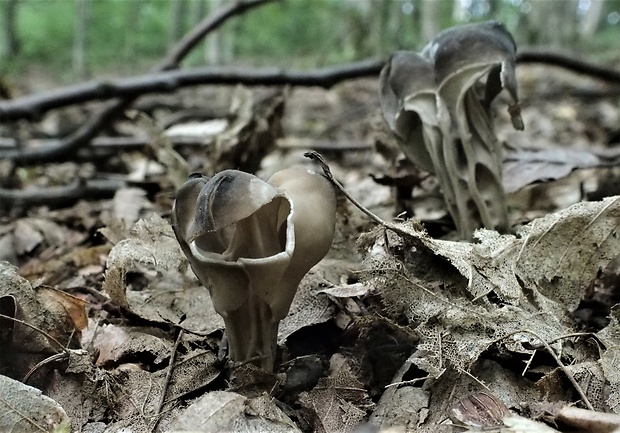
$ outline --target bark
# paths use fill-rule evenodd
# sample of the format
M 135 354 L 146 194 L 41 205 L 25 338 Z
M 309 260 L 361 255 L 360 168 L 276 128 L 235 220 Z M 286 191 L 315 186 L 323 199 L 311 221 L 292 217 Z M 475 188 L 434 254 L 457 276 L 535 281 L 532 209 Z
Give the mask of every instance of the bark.
M 8 59 L 18 54 L 20 46 L 18 36 L 17 38 L 16 20 L 18 0 L 5 0 L 0 7 L 1 15 L 0 28 L 2 32 L 2 44 L 0 47 L 0 57 Z
M 77 5 L 77 16 L 74 39 L 73 50 L 73 68 L 74 76 L 80 79 L 85 79 L 87 75 L 87 64 L 86 60 L 87 42 L 89 22 L 90 18 L 90 0 L 78 0 Z
M 581 38 L 588 38 L 595 34 L 599 27 L 604 10 L 604 0 L 590 0 L 590 5 L 584 17 L 579 30 Z
M 419 2 L 421 12 L 420 16 L 421 34 L 422 39 L 425 43 L 431 40 L 440 31 L 439 14 L 439 1 L 433 1 L 427 0 Z
M 169 39 L 169 45 L 172 46 L 180 40 L 184 33 L 185 21 L 187 6 L 187 0 L 173 0 L 170 2 L 171 6 L 171 11 L 170 18 L 171 16 Z

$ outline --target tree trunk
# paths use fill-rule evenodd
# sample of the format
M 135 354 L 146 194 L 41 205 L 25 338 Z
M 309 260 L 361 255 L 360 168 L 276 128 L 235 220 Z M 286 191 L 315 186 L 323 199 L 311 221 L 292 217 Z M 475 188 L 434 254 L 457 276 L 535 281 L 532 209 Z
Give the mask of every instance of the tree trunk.
M 440 31 L 439 12 L 439 1 L 431 0 L 424 0 L 420 2 L 420 15 L 421 37 L 425 44 L 432 39 Z
M 214 32 L 209 35 L 206 42 L 206 53 L 207 63 L 210 65 L 219 65 L 229 63 L 232 59 L 233 55 L 232 40 L 233 34 L 224 27 L 223 27 Z M 225 5 L 230 0 L 213 0 L 209 2 L 211 10 L 215 10 Z
M 598 28 L 602 18 L 604 10 L 604 0 L 590 0 L 590 5 L 582 22 L 580 28 L 580 38 L 586 38 L 590 37 L 595 34 Z
M 560 47 L 569 44 L 575 40 L 576 16 L 577 6 L 578 0 L 564 0 L 561 2 L 557 2 L 545 0 L 531 0 L 532 9 L 527 15 L 527 22 L 531 43 Z
M 87 30 L 89 26 L 90 14 L 90 0 L 78 0 L 77 5 L 77 16 L 74 39 L 73 50 L 73 68 L 74 76 L 78 79 L 86 79 L 88 74 L 87 71 L 86 54 L 87 46 Z
M 169 46 L 172 46 L 179 41 L 184 34 L 185 27 L 185 23 L 186 9 L 187 4 L 186 0 L 173 0 L 171 6 L 171 17 L 169 39 Z
M 0 58 L 8 59 L 18 54 L 20 46 L 16 30 L 16 19 L 18 0 L 4 0 L 0 8 L 1 12 L 0 22 L 0 26 L 2 33 L 1 38 L 2 42 L 0 46 Z
M 142 2 L 140 1 L 130 1 L 126 3 L 127 11 L 126 29 L 125 32 L 126 38 L 124 48 L 124 56 L 126 65 L 135 64 L 135 58 L 137 43 L 137 35 L 136 28 L 140 13 Z

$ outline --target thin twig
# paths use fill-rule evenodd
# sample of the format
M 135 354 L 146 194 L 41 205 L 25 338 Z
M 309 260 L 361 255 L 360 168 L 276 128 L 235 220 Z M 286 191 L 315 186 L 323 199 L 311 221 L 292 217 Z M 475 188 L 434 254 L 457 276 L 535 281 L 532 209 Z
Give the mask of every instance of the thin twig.
M 60 350 L 64 352 L 66 350 L 64 346 L 55 338 L 48 333 L 37 327 L 20 319 L 2 314 L 0 314 L 0 317 L 11 320 L 17 323 L 21 324 L 34 330 L 40 333 L 44 336 L 51 342 L 52 342 L 58 346 Z
M 414 384 L 418 382 L 423 381 L 427 379 L 433 378 L 432 374 L 427 376 L 410 380 L 395 382 L 389 384 L 385 386 L 386 389 L 391 387 L 405 385 L 409 385 Z
M 415 235 L 403 229 L 397 225 L 390 222 L 386 222 L 361 204 L 352 196 L 348 192 L 340 182 L 334 178 L 327 163 L 321 154 L 315 151 L 311 151 L 304 153 L 304 156 L 317 162 L 321 167 L 326 178 L 355 206 L 362 212 L 378 224 L 405 238 L 411 239 Z M 420 231 L 424 231 L 419 220 L 413 218 L 409 221 L 414 221 L 415 225 L 418 226 Z M 385 248 L 389 248 L 387 244 Z
M 287 85 L 304 86 L 318 86 L 324 88 L 329 88 L 344 80 L 378 74 L 384 62 L 381 58 L 368 61 L 361 61 L 339 66 L 306 71 L 287 71 L 276 68 L 205 67 L 178 70 L 160 71 L 143 75 L 106 81 L 85 83 L 11 100 L 0 102 L 0 120 L 13 121 L 24 118 L 32 120 L 53 109 L 81 103 L 119 98 L 126 100 L 133 100 L 143 95 L 153 93 L 170 93 L 184 87 L 209 84 L 235 85 L 241 83 L 250 86 L 268 85 L 273 86 Z
M 572 374 L 566 367 L 555 352 L 551 347 L 550 344 L 533 331 L 525 329 L 526 330 L 521 330 L 512 332 L 496 340 L 495 343 L 506 339 L 514 335 L 522 333 L 526 333 L 532 335 L 542 343 L 547 351 L 554 359 L 557 364 L 567 377 L 574 387 L 580 396 L 586 406 L 591 410 L 595 410 L 587 397 L 585 393 Z M 552 341 L 556 341 L 559 339 L 557 338 Z
M 165 403 L 165 399 L 168 387 L 171 380 L 173 371 L 175 367 L 175 360 L 178 348 L 184 334 L 184 329 L 180 327 L 179 333 L 172 348 L 170 358 L 168 370 L 164 381 L 161 394 L 157 405 L 155 414 L 156 420 L 154 424 L 151 429 L 151 432 L 154 432 L 158 425 L 161 419 L 162 410 Z
M 51 356 L 41 361 L 29 370 L 22 380 L 25 385 L 34 372 L 44 365 L 50 363 L 58 361 L 62 361 L 69 358 L 69 354 L 66 352 L 62 352 Z
M 491 391 L 487 385 L 479 379 L 472 374 L 466 370 L 460 367 L 456 367 L 458 371 L 468 376 L 477 383 L 488 391 L 491 392 Z
M 321 167 L 326 177 L 346 198 L 362 212 L 378 224 L 386 228 L 393 229 L 392 224 L 385 221 L 366 208 L 361 204 L 352 196 L 348 192 L 340 182 L 334 178 L 327 163 L 321 154 L 315 151 L 311 151 L 304 153 L 304 156 L 317 162 Z

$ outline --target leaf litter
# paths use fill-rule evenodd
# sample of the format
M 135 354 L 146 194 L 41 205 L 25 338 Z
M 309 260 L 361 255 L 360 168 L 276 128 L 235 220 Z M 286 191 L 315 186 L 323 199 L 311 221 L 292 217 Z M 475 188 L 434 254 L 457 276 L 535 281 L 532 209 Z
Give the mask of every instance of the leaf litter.
M 578 149 L 562 153 L 549 146 L 546 152 L 516 153 L 514 216 L 521 224 L 512 235 L 480 229 L 471 244 L 433 237 L 412 221 L 393 224 L 398 230 L 374 227 L 346 202 L 340 200 L 338 230 L 332 253 L 306 276 L 279 331 L 282 368 L 272 375 L 226 361 L 222 319 L 213 311 L 208 294 L 191 272 L 167 220 L 170 202 L 165 193 L 157 196 L 131 188 L 119 191 L 114 200 L 80 203 L 66 210 L 42 209 L 0 227 L 0 253 L 20 268 L 2 265 L 0 304 L 1 378 L 25 379 L 61 405 L 49 405 L 32 396 L 37 411 L 60 424 L 70 419 L 72 431 L 372 431 L 451 432 L 457 423 L 470 431 L 501 402 L 510 413 L 485 431 L 565 431 L 569 428 L 604 432 L 617 428 L 620 409 L 620 310 L 613 306 L 617 276 L 619 197 L 580 203 L 557 212 L 555 183 L 520 188 L 531 182 L 564 176 L 574 169 L 607 164 L 617 156 L 601 159 L 605 152 Z M 280 93 L 262 100 L 240 89 L 232 112 L 238 114 L 207 165 L 227 164 L 216 155 L 223 153 L 228 161 L 244 161 L 242 147 L 249 146 L 264 158 L 264 173 L 295 157 L 295 151 L 273 147 L 282 125 L 286 134 L 313 129 L 316 137 L 337 141 L 348 138 L 345 131 L 371 129 L 372 120 L 349 119 L 339 107 L 353 88 L 357 105 L 368 88 L 369 113 L 376 109 L 375 82 L 336 88 L 337 97 L 325 98 L 324 90 L 291 92 L 286 98 L 285 119 Z M 330 165 L 349 191 L 383 217 L 390 220 L 396 201 L 385 186 L 374 186 L 364 173 L 389 173 L 397 162 L 368 151 L 356 154 L 329 156 Z M 289 116 L 292 103 L 301 106 L 321 105 L 323 113 L 340 111 L 339 121 L 348 124 L 341 136 L 334 127 L 299 125 L 307 116 Z M 525 123 L 538 119 L 537 137 L 554 132 L 558 115 L 574 134 L 582 132 L 581 118 L 557 110 L 552 121 L 532 107 L 522 109 Z M 140 183 L 155 179 L 167 188 L 178 183 L 184 168 L 160 162 L 159 171 L 141 171 Z M 582 183 L 588 195 L 605 182 L 585 180 L 592 172 L 580 171 L 568 176 L 564 189 L 574 204 Z M 539 160 L 554 165 L 527 179 L 520 168 Z M 434 192 L 424 184 L 414 186 L 412 200 L 420 203 Z M 23 413 L 7 420 L 14 432 L 35 417 Z M 161 140 L 158 159 L 175 161 L 167 144 Z M 152 164 L 152 157 L 137 154 L 123 158 Z M 41 283 L 69 292 L 80 299 L 65 298 Z M 4 402 L 14 398 L 14 387 L 2 387 Z M 451 420 L 450 413 L 459 406 L 467 416 Z M 597 136 L 614 133 L 608 119 Z M 532 209 L 522 203 L 528 193 L 532 203 L 548 207 Z M 156 137 L 157 129 L 143 121 L 141 127 Z M 588 407 L 595 409 L 570 412 L 570 406 Z M 287 377 L 304 379 L 287 385 Z

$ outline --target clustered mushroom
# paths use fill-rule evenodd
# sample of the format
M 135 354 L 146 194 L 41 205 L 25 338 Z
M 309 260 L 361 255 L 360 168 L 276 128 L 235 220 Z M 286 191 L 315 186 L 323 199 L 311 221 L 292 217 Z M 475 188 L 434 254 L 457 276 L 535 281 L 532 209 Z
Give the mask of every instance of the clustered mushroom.
M 272 371 L 274 366 L 279 323 L 287 314 L 300 281 L 310 268 L 320 261 L 330 249 L 335 229 L 336 201 L 334 188 L 324 176 L 304 168 L 289 168 L 276 173 L 266 182 L 253 175 L 238 170 L 224 170 L 210 178 L 194 173 L 178 191 L 172 214 L 174 232 L 196 276 L 209 290 L 216 312 L 223 317 L 227 333 L 230 359 L 234 361 L 253 360 L 265 370 Z
M 434 38 L 420 53 L 401 51 L 394 53 L 380 74 L 379 94 L 383 116 L 406 157 L 423 169 L 436 175 L 450 213 L 462 239 L 471 239 L 476 228 L 481 227 L 506 232 L 509 227 L 506 203 L 501 174 L 502 151 L 493 127 L 491 103 L 503 89 L 507 89 L 510 100 L 508 109 L 514 128 L 523 130 L 518 101 L 515 68 L 516 45 L 511 35 L 501 23 L 491 21 L 446 29 Z

